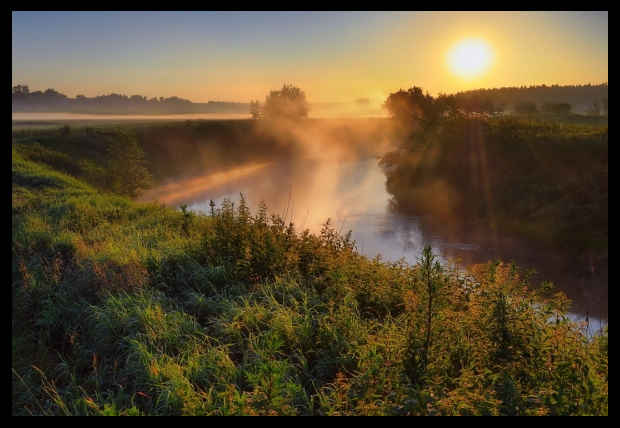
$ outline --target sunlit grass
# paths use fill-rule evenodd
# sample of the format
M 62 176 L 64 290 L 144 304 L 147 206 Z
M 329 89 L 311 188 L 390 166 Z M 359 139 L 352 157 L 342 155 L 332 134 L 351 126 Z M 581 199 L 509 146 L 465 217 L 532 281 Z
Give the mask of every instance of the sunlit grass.
M 476 267 L 466 275 L 442 266 L 431 274 L 432 257 L 415 266 L 369 259 L 356 253 L 354 243 L 327 224 L 317 236 L 297 229 L 263 208 L 252 214 L 243 201 L 235 207 L 228 201 L 208 215 L 190 214 L 155 204 L 141 204 L 99 189 L 24 156 L 38 153 L 17 147 L 13 152 L 12 264 L 13 322 L 12 336 L 13 414 L 60 415 L 355 415 L 608 414 L 607 333 L 588 339 L 583 327 L 567 320 L 567 299 L 548 290 L 531 291 L 515 266 L 491 263 Z M 422 352 L 429 357 L 422 371 L 419 363 Z M 66 158 L 54 157 L 64 166 Z M 432 289 L 433 305 L 427 303 Z

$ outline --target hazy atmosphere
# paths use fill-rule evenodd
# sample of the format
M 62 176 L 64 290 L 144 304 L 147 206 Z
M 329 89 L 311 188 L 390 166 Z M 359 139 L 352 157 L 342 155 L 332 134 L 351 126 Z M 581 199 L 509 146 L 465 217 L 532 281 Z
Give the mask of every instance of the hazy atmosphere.
M 12 11 L 12 415 L 200 415 L 403 415 L 608 415 L 608 12 L 425 12 L 408 11 L 374 12 Z
M 546 84 L 598 84 L 608 81 L 608 12 L 233 12 L 196 12 L 12 12 L 12 85 L 25 84 L 41 90 L 53 88 L 71 97 L 82 94 L 88 97 L 110 93 L 138 94 L 150 97 L 181 97 L 195 102 L 220 101 L 248 102 L 285 83 L 292 83 L 304 89 L 310 102 L 346 102 L 365 97 L 381 103 L 393 90 L 410 86 L 413 80 L 434 95 L 471 89 Z M 462 39 L 484 39 L 493 57 L 487 70 L 479 76 L 456 75 L 448 62 L 449 53 Z

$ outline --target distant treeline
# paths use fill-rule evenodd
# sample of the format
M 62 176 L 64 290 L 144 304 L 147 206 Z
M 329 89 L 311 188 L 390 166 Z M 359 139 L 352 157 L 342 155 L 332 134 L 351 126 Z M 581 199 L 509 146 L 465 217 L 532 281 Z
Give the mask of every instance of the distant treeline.
M 455 93 L 456 104 L 472 111 L 506 111 L 527 112 L 533 110 L 549 111 L 558 110 L 569 107 L 569 111 L 576 113 L 607 114 L 608 90 L 608 83 L 597 85 L 568 85 L 564 86 L 556 85 L 523 86 L 519 87 L 507 87 L 488 89 L 480 89 Z
M 81 94 L 72 99 L 53 89 L 30 92 L 27 85 L 17 85 L 12 88 L 12 112 L 60 112 L 83 113 L 112 114 L 176 114 L 199 113 L 249 113 L 249 103 L 226 102 L 210 101 L 206 103 L 196 103 L 177 97 L 158 97 L 149 98 L 139 95 L 130 96 L 119 94 L 112 94 L 93 97 L 87 97 Z
M 250 103 L 210 101 L 206 103 L 196 103 L 177 97 L 155 97 L 149 98 L 139 95 L 112 94 L 93 97 L 81 95 L 71 98 L 53 89 L 31 92 L 26 84 L 12 87 L 12 112 L 59 112 L 113 114 L 177 114 L 200 113 L 250 113 Z M 492 113 L 503 112 L 531 113 L 537 111 L 560 113 L 608 114 L 608 83 L 597 85 L 551 85 L 508 87 L 474 90 L 461 92 L 448 96 L 454 100 L 454 105 L 467 111 Z M 315 104 L 315 106 L 335 108 L 338 103 Z M 365 99 L 356 100 L 356 106 L 364 105 Z

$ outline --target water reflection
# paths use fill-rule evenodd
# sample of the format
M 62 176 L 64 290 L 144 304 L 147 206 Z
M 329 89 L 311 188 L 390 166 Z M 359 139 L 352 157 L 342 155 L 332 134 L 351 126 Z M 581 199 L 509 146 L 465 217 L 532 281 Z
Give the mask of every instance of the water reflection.
M 430 244 L 443 263 L 456 261 L 464 265 L 485 262 L 492 259 L 513 260 L 520 266 L 536 269 L 539 273 L 534 279 L 552 281 L 572 299 L 574 313 L 582 317 L 587 313 L 594 325 L 602 319 L 607 321 L 607 272 L 602 272 L 596 277 L 580 276 L 566 264 L 561 253 L 534 251 L 526 243 L 500 236 L 488 238 L 478 233 L 465 233 L 459 228 L 434 224 L 433 219 L 402 214 L 395 209 L 385 188 L 385 176 L 376 158 L 338 160 L 316 157 L 293 159 L 289 161 L 243 165 L 224 174 L 213 174 L 180 182 L 153 190 L 146 199 L 159 199 L 175 205 L 187 204 L 191 210 L 208 213 L 211 198 L 219 205 L 225 198 L 237 203 L 243 193 L 251 209 L 255 210 L 260 202 L 264 201 L 271 212 L 279 214 L 287 221 L 292 221 L 298 230 L 308 229 L 316 233 L 329 217 L 333 226 L 344 234 L 350 229 L 358 251 L 372 258 L 379 253 L 384 260 L 396 261 L 403 258 L 410 263 L 415 263 L 425 245 Z

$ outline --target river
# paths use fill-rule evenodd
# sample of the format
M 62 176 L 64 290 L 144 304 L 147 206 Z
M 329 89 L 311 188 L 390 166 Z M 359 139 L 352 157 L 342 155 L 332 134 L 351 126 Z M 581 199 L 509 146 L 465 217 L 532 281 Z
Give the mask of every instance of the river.
M 516 262 L 520 267 L 534 269 L 538 272 L 536 280 L 550 280 L 573 301 L 572 316 L 580 320 L 588 316 L 594 327 L 608 320 L 608 267 L 589 275 L 587 266 L 574 266 L 561 248 L 546 251 L 534 250 L 530 243 L 496 233 L 465 233 L 449 224 L 438 224 L 431 219 L 398 212 L 390 202 L 392 197 L 386 190 L 386 177 L 378 162 L 379 158 L 389 147 L 372 139 L 372 128 L 364 129 L 364 121 L 356 125 L 358 134 L 370 136 L 357 142 L 363 150 L 355 151 L 330 137 L 320 125 L 313 133 L 296 136 L 306 142 L 299 154 L 274 161 L 245 162 L 228 169 L 185 179 L 172 180 L 146 192 L 141 199 L 149 201 L 157 200 L 173 206 L 188 205 L 192 211 L 208 213 L 211 198 L 219 205 L 225 198 L 237 203 L 242 192 L 253 211 L 262 200 L 266 203 L 270 212 L 279 214 L 296 225 L 298 232 L 306 228 L 317 233 L 328 218 L 336 229 L 343 233 L 351 230 L 358 251 L 370 257 L 380 254 L 384 260 L 395 261 L 403 258 L 410 263 L 415 263 L 427 243 L 444 264 L 456 262 L 462 266 L 498 259 Z M 249 115 L 229 114 L 204 114 L 147 116 L 113 115 L 85 115 L 61 113 L 13 113 L 13 128 L 74 124 L 134 123 L 144 121 L 209 119 L 245 119 Z
M 526 243 L 500 237 L 492 241 L 484 237 L 442 233 L 443 228 L 434 226 L 426 218 L 408 215 L 395 211 L 385 187 L 386 178 L 377 157 L 337 160 L 314 156 L 295 160 L 242 165 L 226 171 L 172 183 L 152 190 L 145 195 L 146 200 L 156 200 L 177 206 L 185 204 L 195 212 L 208 213 L 211 198 L 218 205 L 226 198 L 238 203 L 242 192 L 252 210 L 263 200 L 267 205 L 270 212 L 280 214 L 285 220 L 294 222 L 298 231 L 306 229 L 317 233 L 328 217 L 333 227 L 344 234 L 350 229 L 358 251 L 370 257 L 380 254 L 384 260 L 395 261 L 403 258 L 410 263 L 415 263 L 425 245 L 430 244 L 442 263 L 457 262 L 461 265 L 484 262 L 491 259 L 514 260 L 520 267 L 533 268 L 539 273 L 537 278 L 553 281 L 573 302 L 571 315 L 576 319 L 583 319 L 588 315 L 592 328 L 596 329 L 608 320 L 608 286 L 607 271 L 591 277 L 578 274 L 566 267 L 564 256 L 556 251 L 531 251 Z

